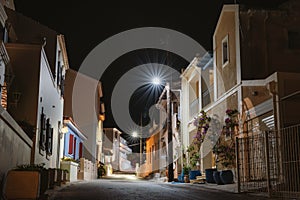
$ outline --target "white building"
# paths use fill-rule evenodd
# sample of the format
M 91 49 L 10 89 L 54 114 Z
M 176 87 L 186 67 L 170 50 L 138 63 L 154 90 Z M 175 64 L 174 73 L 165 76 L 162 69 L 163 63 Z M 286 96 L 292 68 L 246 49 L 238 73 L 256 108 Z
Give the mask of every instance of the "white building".
M 127 142 L 124 138 L 120 137 L 120 143 L 119 150 L 120 148 L 119 157 L 119 165 L 120 171 L 133 171 L 131 163 L 128 159 L 127 156 L 132 153 L 132 149 L 128 147 Z
M 8 104 L 8 111 L 13 117 L 17 121 L 21 122 L 25 121 L 29 124 L 33 126 L 34 133 L 28 133 L 35 142 L 34 148 L 32 150 L 32 157 L 31 159 L 33 163 L 45 163 L 47 167 L 59 167 L 59 160 L 62 156 L 61 134 L 60 130 L 62 126 L 63 114 L 63 107 L 64 103 L 63 96 L 63 84 L 65 72 L 68 68 L 67 58 L 63 36 L 58 34 L 57 38 L 56 49 L 56 60 L 55 71 L 56 77 L 52 73 L 44 47 L 40 45 L 22 44 L 12 43 L 6 44 L 7 51 L 12 59 L 11 61 L 13 70 L 16 77 L 11 86 L 8 97 L 9 102 L 9 98 L 13 98 L 13 92 L 19 92 L 19 99 L 16 105 L 12 105 Z
M 192 143 L 194 135 L 196 134 L 197 130 L 196 126 L 192 123 L 195 117 L 199 114 L 202 109 L 210 104 L 213 100 L 213 88 L 214 84 L 213 77 L 213 57 L 208 53 L 201 57 L 195 57 L 184 71 L 181 76 L 182 82 L 181 114 L 181 122 L 182 142 L 185 149 Z M 202 151 L 200 167 L 203 172 L 207 168 L 211 168 L 212 163 L 211 152 L 209 153 L 205 152 L 205 156 Z
M 65 98 L 64 115 L 72 118 L 81 130 L 83 134 L 87 136 L 87 140 L 84 143 L 83 157 L 95 163 L 99 161 L 103 162 L 104 157 L 103 155 L 102 148 L 103 140 L 102 142 L 103 134 L 103 122 L 105 118 L 104 102 L 100 99 L 103 97 L 102 88 L 102 84 L 97 80 L 71 69 L 67 71 L 65 85 Z M 96 86 L 95 94 L 91 97 L 91 93 L 86 91 Z M 76 82 L 81 83 L 77 85 L 81 88 L 74 89 Z M 91 106 L 94 102 L 95 106 Z

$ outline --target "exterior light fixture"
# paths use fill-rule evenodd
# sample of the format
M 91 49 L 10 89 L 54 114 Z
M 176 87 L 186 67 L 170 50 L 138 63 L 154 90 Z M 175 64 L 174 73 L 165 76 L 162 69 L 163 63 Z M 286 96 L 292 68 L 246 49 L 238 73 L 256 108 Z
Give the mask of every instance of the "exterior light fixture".
M 68 127 L 67 126 L 63 126 L 63 128 L 61 128 L 61 132 L 64 134 L 68 132 Z

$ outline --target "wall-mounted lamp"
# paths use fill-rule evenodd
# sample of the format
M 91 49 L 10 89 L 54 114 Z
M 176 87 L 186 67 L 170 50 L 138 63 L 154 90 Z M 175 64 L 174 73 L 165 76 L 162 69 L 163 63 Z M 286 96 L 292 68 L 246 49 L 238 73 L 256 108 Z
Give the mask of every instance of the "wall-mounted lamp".
M 12 105 L 16 107 L 20 100 L 21 94 L 21 92 L 15 91 L 13 93 L 12 91 L 11 97 L 8 101 L 8 104 L 9 106 Z
M 61 140 L 63 138 L 64 134 L 66 134 L 68 131 L 68 127 L 64 125 L 60 130 L 59 135 Z
M 16 91 L 12 93 L 13 97 L 13 99 L 12 99 L 15 104 L 16 102 L 16 105 L 19 101 L 21 96 L 21 92 L 16 92 Z
M 258 95 L 258 91 L 253 91 L 252 94 L 252 96 L 257 96 Z
M 61 128 L 61 132 L 64 134 L 68 132 L 68 127 L 67 126 L 63 126 L 63 128 Z

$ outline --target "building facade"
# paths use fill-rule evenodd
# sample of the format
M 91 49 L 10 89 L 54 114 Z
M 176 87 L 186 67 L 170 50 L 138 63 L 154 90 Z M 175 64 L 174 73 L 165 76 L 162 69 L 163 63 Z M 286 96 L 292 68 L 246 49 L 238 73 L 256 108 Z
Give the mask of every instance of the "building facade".
M 227 117 L 226 110 L 237 110 L 238 124 L 232 136 L 240 139 L 263 135 L 267 132 L 279 132 L 283 128 L 293 125 L 299 124 L 299 115 L 291 110 L 299 105 L 299 57 L 299 32 L 297 28 L 299 24 L 299 1 L 289 1 L 275 9 L 260 9 L 237 5 L 224 5 L 219 18 L 213 37 L 213 54 L 211 67 L 207 67 L 210 62 L 204 57 L 194 59 L 182 75 L 182 126 L 183 142 L 187 145 L 191 144 L 191 136 L 195 134 L 195 127 L 192 123 L 194 115 L 192 107 L 196 105 L 197 111 L 204 110 L 212 118 L 206 140 L 202 143 L 201 154 L 201 170 L 214 167 L 221 170 L 226 168 L 219 161 L 212 151 L 217 138 L 221 136 Z M 244 152 L 239 155 L 240 163 L 244 170 L 241 176 L 246 177 L 266 178 L 263 171 L 256 170 L 257 164 L 248 165 L 250 158 L 254 158 L 253 163 L 265 163 L 265 156 L 262 151 L 265 146 L 261 140 L 255 146 L 240 146 Z M 285 150 L 278 148 L 278 167 L 274 168 L 272 173 L 279 172 L 283 169 L 281 165 Z M 204 61 L 207 65 L 198 64 Z M 230 142 L 229 138 L 226 142 Z
M 116 128 L 104 128 L 103 141 L 103 151 L 105 160 L 104 164 L 109 165 L 112 167 L 113 171 L 120 171 L 120 164 L 119 160 L 120 156 L 120 135 L 123 133 Z
M 71 158 L 75 160 L 78 160 L 83 157 L 83 143 L 87 138 L 86 136 L 82 134 L 80 130 L 76 125 L 74 121 L 70 118 L 69 117 L 65 117 L 64 120 L 64 144 L 63 157 L 66 158 Z
M 60 67 L 62 76 L 54 78 L 51 72 L 44 49 L 40 46 L 36 45 L 18 44 L 9 43 L 6 46 L 9 53 L 13 59 L 11 63 L 14 73 L 16 77 L 13 82 L 8 93 L 8 112 L 12 115 L 15 120 L 21 124 L 27 123 L 33 127 L 33 132 L 27 132 L 30 137 L 35 143 L 32 153 L 32 163 L 46 163 L 46 167 L 55 167 L 59 166 L 59 159 L 61 156 L 61 132 L 63 112 L 63 89 L 59 83 L 64 75 L 67 65 L 57 66 L 57 70 Z M 29 67 L 32 71 L 27 71 Z M 27 64 L 21 64 L 25 62 Z
M 199 115 L 201 110 L 206 107 L 210 105 L 213 101 L 214 74 L 213 73 L 213 59 L 212 54 L 208 53 L 201 57 L 195 57 L 184 71 L 181 76 L 182 92 L 181 105 L 181 121 L 182 141 L 185 152 L 192 143 L 197 131 L 197 127 L 193 124 L 193 120 Z M 211 147 L 209 151 L 202 148 L 200 154 L 202 154 L 200 163 L 201 167 L 199 168 L 203 171 L 205 168 L 209 168 L 214 165 L 212 157 Z
M 173 179 L 178 177 L 178 173 L 181 169 L 182 165 L 181 154 L 182 156 L 181 147 L 181 137 L 179 129 L 179 122 L 178 118 L 180 105 L 180 98 L 181 94 L 180 90 L 174 88 L 172 89 L 167 85 L 166 85 L 156 105 L 159 112 L 159 123 L 157 124 L 153 123 L 153 126 L 149 129 L 149 133 L 150 137 L 146 139 L 146 160 L 144 164 L 140 168 L 138 172 L 140 176 L 147 176 L 155 173 L 159 173 L 161 177 L 168 177 L 168 172 L 170 168 L 172 169 L 173 173 Z M 171 163 L 172 167 L 170 167 L 169 167 Z
M 64 115 L 71 117 L 81 130 L 83 134 L 87 136 L 87 140 L 82 144 L 84 144 L 83 157 L 95 163 L 99 161 L 103 162 L 103 155 L 102 148 L 103 140 L 102 142 L 103 134 L 103 122 L 105 119 L 105 111 L 104 104 L 101 99 L 103 97 L 102 88 L 101 82 L 85 75 L 70 69 L 67 73 L 66 77 L 65 86 L 65 100 Z M 94 87 L 96 88 L 94 96 L 90 96 L 90 95 L 86 93 L 89 89 Z M 75 82 L 80 82 L 80 88 L 74 89 Z M 91 106 L 92 102 L 96 104 L 95 107 Z M 78 94 L 82 99 L 79 100 Z
M 119 165 L 120 171 L 128 172 L 132 172 L 134 171 L 132 166 L 131 161 L 128 160 L 128 155 L 132 154 L 132 149 L 128 147 L 127 141 L 124 138 L 120 137 L 120 142 L 119 146 L 120 150 L 119 155 Z

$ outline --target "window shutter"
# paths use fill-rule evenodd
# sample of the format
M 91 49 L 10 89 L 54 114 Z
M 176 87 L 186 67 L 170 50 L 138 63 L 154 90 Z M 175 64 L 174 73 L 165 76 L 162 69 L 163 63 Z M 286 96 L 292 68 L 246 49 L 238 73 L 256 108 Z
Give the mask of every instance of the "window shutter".
M 48 118 L 46 122 L 46 140 L 45 144 L 46 150 L 47 155 L 51 154 L 50 153 L 50 151 L 51 141 L 50 143 L 51 139 L 51 131 L 50 122 L 50 118 Z
M 52 155 L 53 143 L 53 128 L 51 128 L 49 142 L 50 140 L 49 149 L 49 154 Z
M 70 134 L 69 137 L 69 149 L 68 153 L 71 154 L 73 154 L 74 138 L 74 135 Z
M 42 107 L 42 111 L 40 119 L 40 138 L 39 145 L 41 150 L 45 150 L 46 136 L 46 117 L 44 113 L 43 114 L 43 109 Z
M 74 141 L 74 149 L 73 153 L 74 151 L 73 156 L 75 160 L 76 158 L 76 152 L 77 148 L 76 150 L 77 143 L 77 139 L 75 136 Z
M 79 158 L 82 158 L 83 147 L 83 143 L 81 141 L 79 144 Z

